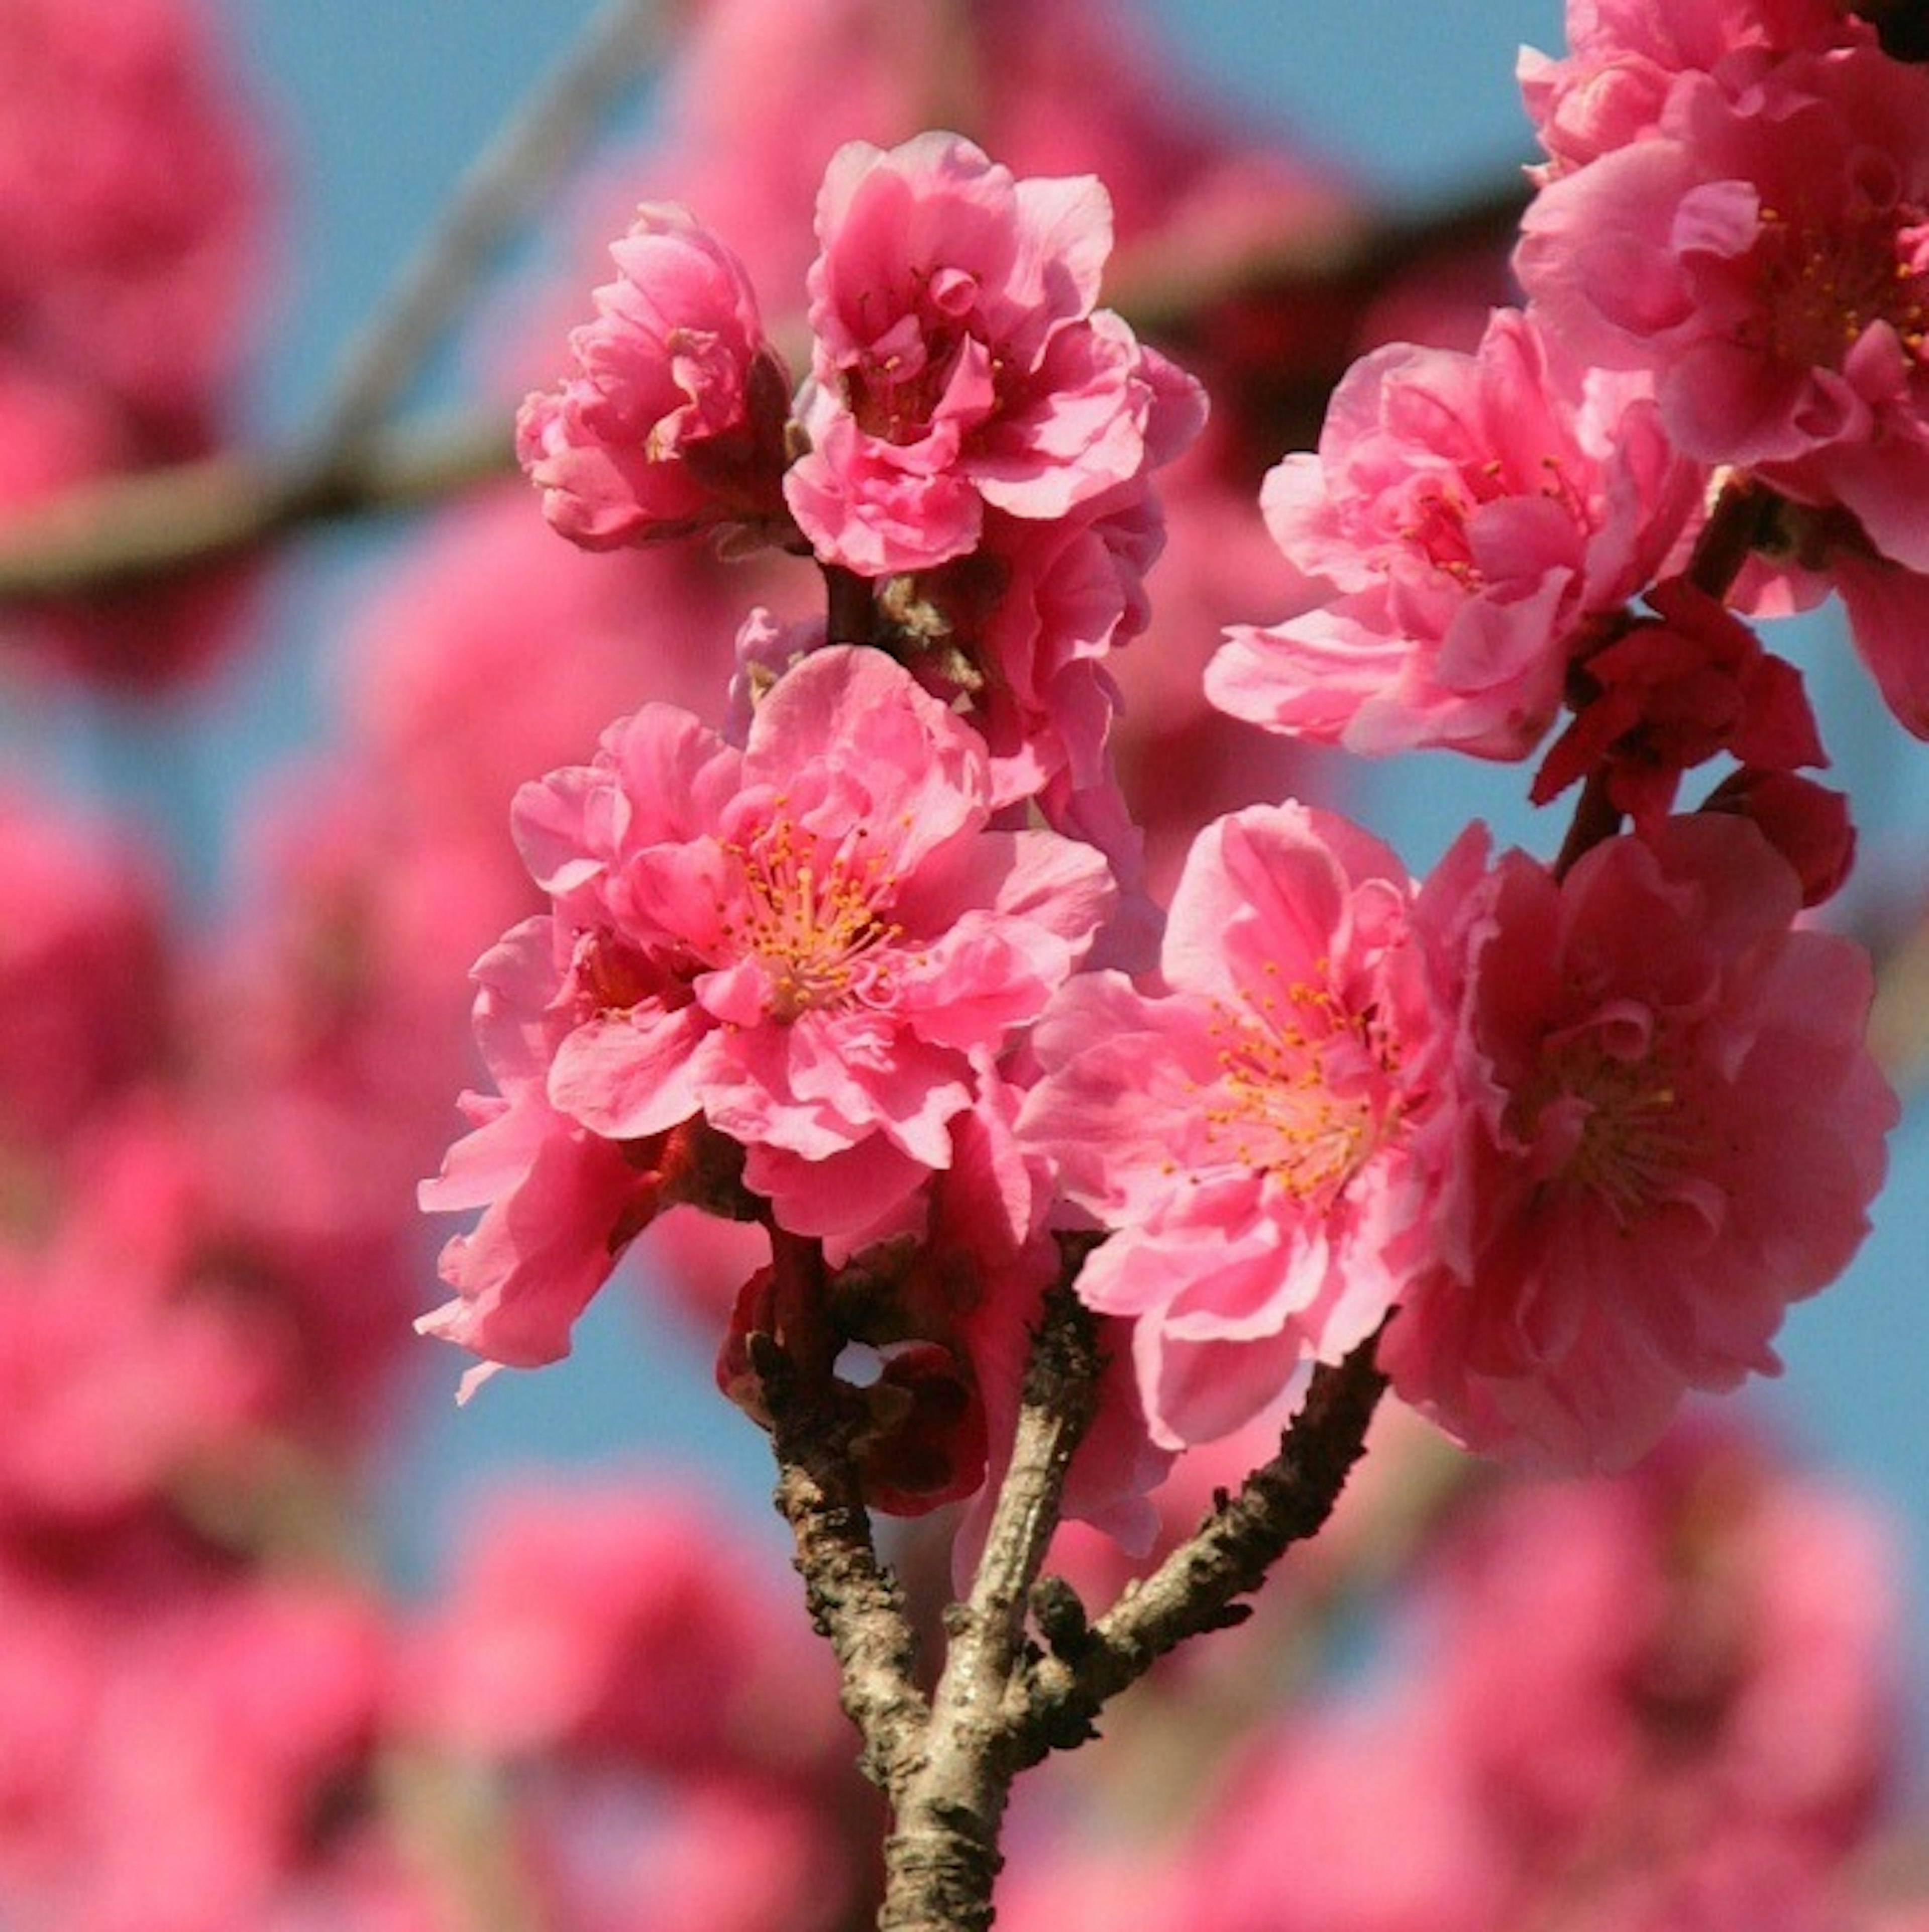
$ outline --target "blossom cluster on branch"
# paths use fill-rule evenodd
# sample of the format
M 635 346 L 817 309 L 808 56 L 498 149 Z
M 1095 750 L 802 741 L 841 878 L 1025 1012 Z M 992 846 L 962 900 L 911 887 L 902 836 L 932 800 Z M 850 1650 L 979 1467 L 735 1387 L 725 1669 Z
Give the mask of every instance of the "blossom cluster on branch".
M 564 384 L 524 405 L 522 449 L 554 524 L 580 542 L 652 543 L 713 525 L 814 558 L 827 584 L 826 619 L 744 627 L 731 744 L 687 716 L 652 706 L 609 730 L 596 760 L 524 788 L 518 842 L 553 909 L 489 956 L 480 1015 L 503 1086 L 426 1198 L 488 1210 L 444 1256 L 458 1298 L 426 1323 L 499 1362 L 549 1359 L 616 1255 L 664 1202 L 684 1202 L 815 1240 L 863 1284 L 786 1316 L 868 1347 L 939 1345 L 1002 1272 L 974 1268 L 945 1313 L 904 1290 L 904 1246 L 937 1244 L 936 1202 L 986 1177 L 974 1222 L 1001 1227 L 1011 1256 L 1048 1226 L 1101 1237 L 1078 1279 L 1090 1307 L 1127 1322 L 1146 1434 L 1168 1453 L 1237 1428 L 1380 1329 L 1397 1388 L 1463 1441 L 1563 1468 L 1619 1466 L 1656 1440 L 1683 1395 L 1769 1369 L 1782 1308 L 1839 1274 L 1860 1240 L 1895 1106 L 1862 1041 L 1870 975 L 1852 945 L 1796 922 L 1847 869 L 1840 801 L 1798 772 L 1823 758 L 1798 675 L 1722 606 L 1789 484 L 1682 442 L 1652 376 L 1557 356 L 1535 308 L 1496 312 L 1473 350 L 1380 349 L 1340 386 L 1317 455 L 1287 458 L 1266 487 L 1270 527 L 1305 586 L 1302 616 L 1234 632 L 1208 688 L 1259 722 L 1380 752 L 1432 743 L 1521 758 L 1570 710 L 1536 796 L 1583 788 L 1574 836 L 1556 865 L 1465 840 L 1417 887 L 1391 853 L 1330 814 L 1256 806 L 1206 826 L 1187 857 L 1155 965 L 1129 811 L 1109 767 L 1110 658 L 1159 541 L 1150 475 L 1199 428 L 1196 389 L 1094 302 L 1111 228 L 1093 181 L 1017 180 L 960 136 L 926 134 L 892 151 L 854 143 L 835 158 L 818 202 L 812 370 L 788 423 L 743 268 L 684 212 L 643 211 Z M 1076 552 L 1089 596 L 1061 606 L 1029 593 L 1036 556 Z M 1740 768 L 1706 812 L 1672 812 L 1684 772 L 1724 753 Z M 1871 39 L 1826 57 L 1899 86 Z M 1570 155 L 1546 196 L 1588 175 Z
M 1642 1926 L 1904 1932 L 1917 1886 L 1881 1839 L 1898 1764 L 1891 1563 L 1882 1528 L 1684 1398 L 1771 1372 L 1786 1308 L 1841 1274 L 1862 1238 L 1897 1106 L 1864 1040 L 1870 962 L 1828 925 L 1856 845 L 1800 675 L 1759 627 L 1834 593 L 1891 709 L 1920 734 L 1921 70 L 1904 10 L 1810 0 L 1573 0 L 1568 51 L 1520 70 L 1545 154 L 1515 266 L 1456 254 L 1388 287 L 1358 264 L 1274 286 L 1246 272 L 1274 250 L 1340 262 L 1370 223 L 1336 172 L 1216 122 L 1107 0 L 712 0 L 686 21 L 645 148 L 614 166 L 620 239 L 490 343 L 550 530 L 524 489 L 478 494 L 417 532 L 355 619 L 339 742 L 252 823 L 238 907 L 168 920 L 157 864 L 26 791 L 0 796 L 1 983 L 13 1016 L 0 1058 L 0 1920 L 100 1931 L 651 1925 L 740 1932 L 979 1928 L 1000 1924 L 1208 1932 Z M 31 507 L 69 476 L 203 448 L 242 311 L 262 172 L 190 0 L 0 0 L 0 415 L 16 428 L 0 496 Z M 384 1452 L 426 1264 L 412 1199 L 472 1055 L 483 1072 L 426 1205 L 471 1217 L 442 1250 L 446 1300 L 416 1325 L 478 1356 L 463 1385 L 555 1360 L 620 1267 L 698 1331 L 723 1396 L 770 1432 L 817 1646 L 716 1499 L 635 1484 L 484 1504 L 443 1584 L 391 1591 L 362 1507 Z M 1515 762 L 1534 805 L 1573 812 L 1551 860 L 1466 827 L 1425 878 L 1360 824 L 1310 744 Z M 243 634 L 161 596 L 28 614 L 34 662 L 146 688 Z M 1088 1743 L 1054 1780 L 1018 1773 Z

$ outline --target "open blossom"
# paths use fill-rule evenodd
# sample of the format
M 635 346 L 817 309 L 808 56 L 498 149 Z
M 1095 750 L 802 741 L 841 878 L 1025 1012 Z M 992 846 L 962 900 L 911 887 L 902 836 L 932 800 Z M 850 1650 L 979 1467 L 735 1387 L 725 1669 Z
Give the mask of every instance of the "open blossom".
M 1666 431 L 1684 454 L 1704 463 L 1739 464 L 1798 502 L 1846 507 L 1880 552 L 1915 571 L 1929 570 L 1929 523 L 1921 514 L 1929 469 L 1929 73 L 1867 46 L 1789 56 L 1739 92 L 1698 73 L 1676 84 L 1657 129 L 1549 184 L 1527 214 L 1516 266 L 1536 307 L 1579 353 L 1612 367 L 1651 371 Z
M 1441 745 L 1497 759 L 1524 757 L 1550 724 L 1560 704 L 1569 652 L 1593 616 L 1615 609 L 1654 575 L 1697 502 L 1698 476 L 1669 450 L 1650 403 L 1636 388 L 1610 380 L 1568 388 L 1532 316 L 1502 310 L 1472 354 L 1390 344 L 1355 364 L 1332 397 L 1317 454 L 1290 454 L 1268 475 L 1262 500 L 1270 530 L 1301 579 L 1292 613 L 1271 626 L 1234 628 L 1207 673 L 1208 694 L 1226 711 L 1272 728 L 1372 754 Z
M 1162 962 L 1167 992 L 1149 996 L 1114 973 L 1086 974 L 1066 987 L 1034 1036 L 1045 1073 L 1020 1114 L 1021 1137 L 1054 1162 L 1062 1192 L 1110 1235 L 1084 1264 L 1078 1292 L 1096 1310 L 1137 1317 L 1134 1346 L 1142 1396 L 1156 1441 L 1172 1448 L 1228 1433 L 1287 1391 L 1297 1371 L 1313 1359 L 1334 1360 L 1375 1329 L 1399 1290 L 1402 1239 L 1418 1210 L 1406 1156 L 1412 1098 L 1401 1069 L 1432 1025 L 1418 955 L 1408 944 L 1409 882 L 1392 854 L 1370 836 L 1331 815 L 1294 805 L 1252 808 L 1214 823 L 1195 844 L 1174 898 Z
M 1688 1389 L 1720 1390 L 1778 1366 L 1770 1344 L 1786 1304 L 1832 1280 L 1859 1246 L 1898 1108 L 1863 1041 L 1871 980 L 1866 956 L 1840 937 L 1791 928 L 1802 896 L 1798 878 L 1750 824 L 1724 813 L 1667 820 L 1646 836 L 1612 838 L 1586 854 L 1563 880 L 1518 852 L 1484 872 L 1482 836 L 1464 837 L 1428 884 L 1418 920 L 1440 943 L 1444 996 L 1460 1014 L 1456 1034 L 1428 1076 L 1438 1091 L 1422 1158 L 1442 1178 L 1430 1213 L 1437 1257 L 1418 1274 L 1381 1348 L 1398 1392 L 1473 1448 L 1573 1471 L 1624 1466 L 1653 1444 Z
M 619 279 L 596 290 L 596 319 L 572 332 L 569 343 L 578 371 L 555 388 L 530 394 L 518 416 L 518 455 L 543 496 L 544 514 L 554 527 L 580 545 L 596 549 L 674 537 L 721 525 L 756 526 L 784 520 L 781 491 L 789 385 L 782 364 L 765 341 L 754 292 L 739 260 L 680 206 L 644 206 L 628 234 L 610 247 Z
M 818 652 L 785 673 L 758 706 L 741 750 L 674 707 L 653 704 L 610 728 L 595 761 L 523 788 L 514 812 L 518 838 L 536 880 L 555 897 L 551 929 L 560 982 L 517 1049 L 542 1064 L 540 1104 L 600 1143 L 646 1143 L 698 1118 L 746 1150 L 742 1180 L 792 1232 L 854 1240 L 906 1215 L 925 1179 L 952 1160 L 951 1121 L 973 1103 L 978 1076 L 1082 958 L 1111 904 L 1102 861 L 1088 848 L 1047 832 L 992 831 L 986 753 L 978 738 L 880 652 L 845 646 Z
M 808 277 L 815 356 L 802 418 L 812 446 L 785 478 L 790 508 L 821 557 L 870 578 L 933 566 L 974 548 L 988 506 L 1024 518 L 1054 520 L 1138 476 L 1146 464 L 1146 429 L 1154 391 L 1145 351 L 1119 317 L 1093 308 L 1113 236 L 1109 200 L 1094 177 L 1018 179 L 960 136 L 931 132 L 888 151 L 854 141 L 832 157 L 818 206 L 820 254 Z

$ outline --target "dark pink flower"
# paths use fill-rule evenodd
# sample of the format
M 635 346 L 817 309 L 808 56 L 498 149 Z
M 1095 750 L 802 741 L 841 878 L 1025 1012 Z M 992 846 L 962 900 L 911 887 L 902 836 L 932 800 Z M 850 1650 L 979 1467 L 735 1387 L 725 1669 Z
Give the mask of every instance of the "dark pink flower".
M 766 526 L 784 521 L 781 489 L 789 379 L 764 338 L 753 290 L 739 260 L 680 206 L 644 206 L 627 235 L 610 247 L 619 279 L 596 290 L 596 319 L 572 332 L 569 343 L 578 372 L 556 388 L 530 394 L 518 417 L 518 452 L 554 528 L 584 547 L 598 549 L 674 537 L 718 526 Z
M 1804 908 L 1816 906 L 1831 897 L 1846 882 L 1853 861 L 1857 838 L 1844 795 L 1792 772 L 1744 767 L 1723 781 L 1702 803 L 1702 811 L 1727 812 L 1749 820 L 1793 868 L 1799 879 Z
M 1393 344 L 1355 364 L 1332 398 L 1317 454 L 1291 454 L 1268 476 L 1262 501 L 1273 536 L 1300 578 L 1292 613 L 1278 624 L 1234 627 L 1207 673 L 1208 694 L 1226 711 L 1277 730 L 1372 754 L 1440 745 L 1498 759 L 1524 757 L 1546 730 L 1560 704 L 1568 656 L 1592 616 L 1615 609 L 1652 578 L 1696 504 L 1699 478 L 1667 448 L 1650 403 L 1634 387 L 1606 380 L 1569 388 L 1532 317 L 1498 310 L 1474 354 Z
M 1022 518 L 1054 520 L 1138 476 L 1147 465 L 1147 423 L 1154 394 L 1142 351 L 1124 322 L 1094 306 L 1112 236 L 1110 203 L 1094 178 L 1017 179 L 959 136 L 932 132 L 887 152 L 857 141 L 833 156 L 818 205 L 820 254 L 809 276 L 815 359 L 802 415 L 812 446 L 785 479 L 790 509 L 821 556 L 869 578 L 932 567 L 975 548 L 988 506 Z
M 1645 828 L 1668 814 L 1684 772 L 1723 752 L 1760 771 L 1784 771 L 1827 763 L 1798 672 L 1784 659 L 1763 651 L 1754 631 L 1716 600 L 1678 577 L 1655 586 L 1646 599 L 1655 615 L 1636 620 L 1576 665 L 1568 688 L 1576 717 L 1548 752 L 1532 790 L 1534 803 L 1546 803 L 1570 784 L 1594 771 L 1604 773 L 1609 801 Z
M 1440 946 L 1444 994 L 1460 1014 L 1450 1051 L 1424 1072 L 1438 1100 L 1420 1156 L 1440 1178 L 1430 1220 L 1436 1257 L 1415 1278 L 1382 1347 L 1397 1390 L 1472 1448 L 1571 1470 L 1625 1465 L 1654 1442 L 1688 1389 L 1723 1390 L 1778 1366 L 1770 1344 L 1786 1304 L 1832 1280 L 1859 1246 L 1898 1108 L 1863 1040 L 1871 978 L 1866 956 L 1844 938 L 1792 928 L 1802 896 L 1796 875 L 1753 826 L 1726 814 L 1698 814 L 1595 846 L 1563 880 L 1518 852 L 1484 874 L 1482 838 L 1464 837 L 1422 892 L 1418 920 Z
M 1134 1345 L 1141 1393 L 1155 1440 L 1170 1448 L 1225 1434 L 1286 1393 L 1304 1364 L 1336 1359 L 1374 1329 L 1398 1294 L 1402 1266 L 1394 1252 L 1419 1210 L 1406 1156 L 1414 1097 L 1400 1070 L 1432 1024 L 1418 957 L 1408 944 L 1408 881 L 1378 842 L 1330 815 L 1292 806 L 1250 809 L 1216 822 L 1199 836 L 1180 884 L 1165 940 L 1162 994 L 1147 995 L 1114 972 L 1083 975 L 1065 988 L 1034 1035 L 1044 1073 L 1020 1114 L 1021 1137 L 1053 1165 L 1061 1193 L 1109 1235 L 1084 1265 L 1078 1292 L 1096 1310 L 1137 1318 Z

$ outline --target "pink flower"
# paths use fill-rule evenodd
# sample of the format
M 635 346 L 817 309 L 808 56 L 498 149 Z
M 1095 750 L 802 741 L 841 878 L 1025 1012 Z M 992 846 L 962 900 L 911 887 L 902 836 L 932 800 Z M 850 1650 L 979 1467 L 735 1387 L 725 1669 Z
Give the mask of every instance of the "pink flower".
M 628 1243 L 655 1214 L 659 1191 L 656 1149 L 592 1135 L 550 1105 L 544 1084 L 553 1054 L 569 1024 L 564 972 L 552 956 L 556 936 L 552 920 L 537 916 L 514 928 L 476 964 L 476 1034 L 499 1094 L 463 1096 L 472 1130 L 452 1148 L 438 1176 L 421 1185 L 420 1204 L 428 1212 L 485 1209 L 478 1226 L 444 1246 L 439 1270 L 458 1295 L 418 1321 L 416 1328 L 484 1354 L 490 1364 L 464 1378 L 464 1399 L 497 1365 L 536 1366 L 567 1354 L 572 1322 L 613 1271 Z
M 974 548 L 988 506 L 1026 519 L 1055 520 L 1141 474 L 1154 387 L 1132 332 L 1110 311 L 1094 311 L 1101 269 L 1112 246 L 1111 206 L 1093 178 L 1018 180 L 960 136 L 932 132 L 887 152 L 854 141 L 833 156 L 818 205 L 820 254 L 808 277 L 815 357 L 802 417 L 812 446 L 785 478 L 790 508 L 821 556 L 868 578 L 934 566 Z
M 596 320 L 572 332 L 569 344 L 579 372 L 554 389 L 530 394 L 518 416 L 518 455 L 544 497 L 544 514 L 558 531 L 589 549 L 654 541 L 720 525 L 762 526 L 784 521 L 781 490 L 789 379 L 764 339 L 753 290 L 739 260 L 680 206 L 644 206 L 628 234 L 610 248 L 620 278 L 596 290 Z
M 1652 133 L 1658 125 L 1674 83 L 1684 74 L 1726 70 L 1738 86 L 1760 73 L 1766 57 L 1874 41 L 1874 30 L 1839 0 L 1570 0 L 1566 13 L 1569 54 L 1558 59 L 1523 48 L 1516 68 L 1526 104 L 1552 166 L 1540 172 L 1545 181 Z
M 1441 1177 L 1431 1212 L 1436 1259 L 1419 1273 L 1382 1346 L 1397 1391 L 1473 1448 L 1572 1470 L 1624 1466 L 1654 1442 L 1688 1389 L 1722 1390 L 1778 1366 L 1769 1345 L 1786 1304 L 1833 1280 L 1860 1244 L 1898 1107 L 1863 1041 L 1871 975 L 1861 950 L 1837 936 L 1790 928 L 1802 897 L 1798 878 L 1752 826 L 1726 814 L 1698 814 L 1594 847 L 1562 881 L 1520 853 L 1482 875 L 1484 837 L 1462 838 L 1422 893 L 1418 920 L 1439 946 L 1444 993 L 1460 1018 L 1438 1064 L 1420 1072 L 1439 1092 L 1420 1157 Z
M 1650 403 L 1628 386 L 1601 381 L 1586 393 L 1564 388 L 1541 333 L 1529 316 L 1497 310 L 1474 354 L 1392 344 L 1355 364 L 1333 396 L 1317 454 L 1292 454 L 1268 475 L 1262 502 L 1274 537 L 1302 580 L 1288 618 L 1268 628 L 1236 627 L 1207 672 L 1208 694 L 1226 711 L 1274 729 L 1375 754 L 1436 745 L 1500 759 L 1525 756 L 1558 710 L 1568 656 L 1592 616 L 1616 608 L 1654 575 L 1695 505 L 1698 478 L 1667 448 Z
M 1676 85 L 1657 130 L 1550 184 L 1528 212 L 1516 266 L 1544 320 L 1582 355 L 1611 366 L 1652 371 L 1666 431 L 1685 454 L 1707 464 L 1738 464 L 1799 502 L 1846 506 L 1880 552 L 1914 570 L 1929 569 L 1929 523 L 1921 515 L 1929 469 L 1929 74 L 1867 46 L 1788 57 L 1738 93 L 1697 74 Z
M 698 1115 L 747 1150 L 742 1178 L 793 1233 L 854 1238 L 904 1214 L 926 1178 L 951 1161 L 950 1121 L 973 1102 L 979 1066 L 988 1064 L 1084 957 L 1112 898 L 1098 855 L 1049 832 L 992 831 L 988 764 L 978 737 L 880 652 L 843 646 L 817 652 L 783 674 L 756 709 L 742 751 L 674 708 L 651 705 L 607 733 L 596 762 L 524 788 L 514 813 L 518 838 L 537 881 L 552 893 L 564 982 L 552 1005 L 556 1036 L 530 1048 L 546 1060 L 545 1105 L 603 1142 L 645 1141 Z
M 1034 1035 L 1045 1073 L 1020 1114 L 1021 1137 L 1054 1164 L 1061 1193 L 1110 1234 L 1082 1270 L 1078 1292 L 1096 1310 L 1138 1317 L 1133 1353 L 1154 1441 L 1172 1448 L 1228 1433 L 1287 1391 L 1303 1364 L 1336 1359 L 1373 1330 L 1397 1295 L 1401 1264 L 1394 1252 L 1417 1210 L 1406 1156 L 1413 1099 L 1400 1070 L 1432 1026 L 1418 956 L 1407 944 L 1408 883 L 1390 852 L 1330 815 L 1290 806 L 1254 808 L 1215 822 L 1195 844 L 1174 898 L 1162 957 L 1167 992 L 1149 996 L 1112 972 L 1073 980 Z

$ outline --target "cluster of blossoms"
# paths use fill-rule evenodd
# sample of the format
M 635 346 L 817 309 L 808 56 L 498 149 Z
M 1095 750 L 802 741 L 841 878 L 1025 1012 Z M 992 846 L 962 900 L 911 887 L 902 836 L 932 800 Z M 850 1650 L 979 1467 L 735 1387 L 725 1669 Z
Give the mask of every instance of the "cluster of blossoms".
M 1111 656 L 1139 632 L 1161 520 L 1150 481 L 1201 429 L 1198 386 L 1095 303 L 1112 235 L 1108 200 L 1090 178 L 1017 178 L 956 134 L 840 150 L 818 194 L 809 374 L 791 398 L 742 265 L 680 207 L 641 211 L 562 383 L 524 404 L 519 441 L 552 524 L 592 548 L 711 532 L 730 552 L 769 545 L 815 562 L 827 615 L 745 622 L 726 727 L 654 704 L 609 728 L 595 757 L 518 794 L 516 842 L 549 909 L 512 930 L 478 967 L 478 1030 L 496 1082 L 424 1201 L 484 1213 L 443 1254 L 454 1298 L 421 1324 L 502 1364 L 550 1360 L 629 1240 L 672 1204 L 762 1226 L 770 1253 L 738 1297 L 718 1379 L 760 1416 L 760 1336 L 844 1374 L 869 1501 L 911 1511 L 975 1490 L 999 1457 L 1018 1336 L 1062 1252 L 1120 1368 L 1074 1480 L 1074 1507 L 1130 1532 L 1168 1456 L 1291 1404 L 1311 1366 L 1377 1342 L 1397 1391 L 1466 1444 L 1560 1468 L 1619 1467 L 1657 1441 L 1684 1394 L 1769 1370 L 1784 1308 L 1839 1274 L 1862 1238 L 1896 1105 L 1863 1043 L 1870 969 L 1850 942 L 1797 924 L 1845 875 L 1852 841 L 1841 800 L 1802 774 L 1824 758 L 1799 678 L 1728 606 L 1809 596 L 1816 532 L 1874 527 L 1847 454 L 1805 466 L 1684 431 L 1680 394 L 1633 355 L 1600 353 L 1568 311 L 1627 294 L 1556 218 L 1565 197 L 1700 100 L 1898 62 L 1852 22 L 1821 53 L 1762 46 L 1671 73 L 1640 38 L 1632 22 L 1588 18 L 1568 67 L 1529 66 L 1554 154 L 1520 258 L 1534 303 L 1495 314 L 1471 349 L 1383 346 L 1341 383 L 1316 454 L 1288 458 L 1266 484 L 1267 522 L 1292 572 L 1292 614 L 1232 630 L 1207 686 L 1221 706 L 1279 732 L 1376 752 L 1441 745 L 1500 760 L 1546 750 L 1536 801 L 1581 785 L 1574 830 L 1555 866 L 1465 836 L 1424 884 L 1375 838 L 1332 813 L 1293 803 L 1245 807 L 1198 832 L 1166 919 L 1152 905 L 1114 759 Z M 1736 767 L 1694 813 L 1675 810 L 1684 772 L 1719 756 Z M 1640 64 L 1642 114 L 1582 112 Z M 1578 123 L 1617 138 L 1582 154 Z

